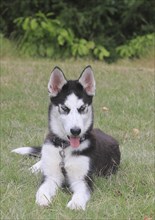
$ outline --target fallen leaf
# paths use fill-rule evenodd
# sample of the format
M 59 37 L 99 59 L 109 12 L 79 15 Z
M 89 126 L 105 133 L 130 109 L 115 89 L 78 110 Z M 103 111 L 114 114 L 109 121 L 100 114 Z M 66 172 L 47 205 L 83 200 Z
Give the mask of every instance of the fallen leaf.
M 133 130 L 133 134 L 134 136 L 138 136 L 140 132 L 139 129 L 135 128 Z
M 102 109 L 104 112 L 108 112 L 109 110 L 110 109 L 104 106 Z
M 144 220 L 152 220 L 152 217 L 148 217 L 146 216 L 145 215 Z

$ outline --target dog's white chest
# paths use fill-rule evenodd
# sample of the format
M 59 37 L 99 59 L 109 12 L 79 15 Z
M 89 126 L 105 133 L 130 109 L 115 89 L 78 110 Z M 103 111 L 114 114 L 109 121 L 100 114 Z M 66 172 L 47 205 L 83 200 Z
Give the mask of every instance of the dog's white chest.
M 79 180 L 84 178 L 88 173 L 89 169 L 89 160 L 90 160 L 89 158 L 85 156 L 81 156 L 69 155 L 70 156 L 66 156 L 65 161 L 65 168 L 67 172 L 68 178 L 72 180 L 73 181 Z
M 72 152 L 70 148 L 66 148 L 64 151 L 65 156 L 64 157 L 64 167 L 67 173 L 67 177 L 68 177 L 70 182 L 82 179 L 86 176 L 89 170 L 89 166 L 90 160 L 88 157 L 80 155 L 72 155 Z M 61 180 L 64 178 L 60 167 L 60 162 L 62 162 L 62 158 L 60 155 L 61 148 L 57 148 L 50 144 L 46 144 L 43 146 L 42 155 L 42 159 L 41 157 L 42 165 L 42 169 L 45 176 L 50 176 L 53 178 L 60 178 Z

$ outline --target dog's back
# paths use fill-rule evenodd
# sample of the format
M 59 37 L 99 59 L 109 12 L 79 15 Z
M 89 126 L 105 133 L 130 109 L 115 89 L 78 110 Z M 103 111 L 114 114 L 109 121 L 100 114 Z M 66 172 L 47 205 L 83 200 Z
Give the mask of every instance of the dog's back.
M 106 134 L 99 129 L 93 129 L 92 132 L 93 137 L 94 135 L 95 141 L 95 150 L 93 155 L 92 156 L 93 164 L 93 168 L 95 172 L 95 174 L 100 175 L 105 175 L 107 176 L 113 173 L 115 173 L 120 163 L 120 154 L 119 145 L 117 141 L 112 137 L 111 136 Z

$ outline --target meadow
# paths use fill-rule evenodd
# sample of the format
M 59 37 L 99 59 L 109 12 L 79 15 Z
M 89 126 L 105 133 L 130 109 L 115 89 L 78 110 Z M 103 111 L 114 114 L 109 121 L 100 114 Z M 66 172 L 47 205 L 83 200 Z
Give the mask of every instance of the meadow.
M 87 60 L 65 60 L 33 59 L 16 56 L 10 52 L 3 54 L 1 61 L 1 124 L 0 128 L 1 144 L 1 220 L 48 220 L 53 219 L 60 220 L 83 219 L 126 220 L 151 220 L 155 219 L 154 198 L 154 131 L 154 89 L 155 83 L 153 58 L 149 57 L 134 61 L 124 60 L 114 64 L 109 65 L 103 62 Z M 68 79 L 78 78 L 83 68 L 89 64 L 93 67 L 97 86 L 96 95 L 94 98 L 94 126 L 115 137 L 120 142 L 121 156 L 121 164 L 117 173 L 109 178 L 99 178 L 95 177 L 94 186 L 94 191 L 85 211 L 72 211 L 66 208 L 67 203 L 70 199 L 71 195 L 67 191 L 60 190 L 49 208 L 40 208 L 35 203 L 35 193 L 40 183 L 41 175 L 34 175 L 27 169 L 37 161 L 37 158 L 32 158 L 24 157 L 10 153 L 13 148 L 24 146 L 34 146 L 41 145 L 47 132 L 47 110 L 49 101 L 47 91 L 47 85 L 51 71 L 56 65 L 62 68 Z

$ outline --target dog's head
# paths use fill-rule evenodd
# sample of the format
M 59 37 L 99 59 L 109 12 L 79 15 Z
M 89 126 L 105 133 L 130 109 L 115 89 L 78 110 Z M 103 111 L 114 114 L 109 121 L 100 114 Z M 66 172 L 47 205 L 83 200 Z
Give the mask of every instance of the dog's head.
M 76 148 L 80 145 L 80 141 L 83 137 L 92 127 L 93 123 L 93 119 L 92 100 L 95 93 L 95 82 L 93 72 L 91 67 L 87 66 L 83 71 L 81 75 L 78 80 L 67 80 L 64 75 L 61 69 L 57 67 L 55 67 L 51 74 L 51 76 L 48 85 L 48 89 L 51 101 L 51 104 L 49 108 L 49 129 L 55 134 L 61 138 L 65 140 L 69 140 L 71 146 Z

